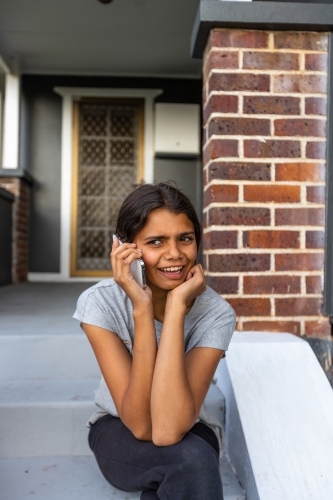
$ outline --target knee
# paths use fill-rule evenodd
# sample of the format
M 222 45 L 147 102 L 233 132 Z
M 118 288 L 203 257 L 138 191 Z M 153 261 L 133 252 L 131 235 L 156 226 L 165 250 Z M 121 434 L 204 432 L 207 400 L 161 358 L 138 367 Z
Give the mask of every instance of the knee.
M 197 471 L 202 476 L 203 470 L 208 472 L 211 470 L 215 471 L 218 466 L 218 457 L 214 449 L 202 439 L 196 436 L 190 435 L 190 439 L 184 438 L 184 445 L 179 456 L 180 463 L 181 467 L 190 468 L 193 472 Z

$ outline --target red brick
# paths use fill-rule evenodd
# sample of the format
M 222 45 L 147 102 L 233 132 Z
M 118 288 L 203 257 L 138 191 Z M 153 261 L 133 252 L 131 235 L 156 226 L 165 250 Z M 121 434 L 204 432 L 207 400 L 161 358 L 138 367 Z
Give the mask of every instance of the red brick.
M 282 163 L 276 165 L 276 181 L 298 181 L 319 182 L 325 180 L 325 165 L 318 163 Z
M 316 316 L 321 314 L 321 310 L 322 302 L 320 298 L 300 297 L 302 298 L 295 298 L 275 299 L 275 310 L 277 316 Z
M 243 107 L 243 112 L 247 114 L 271 114 L 296 115 L 300 114 L 300 99 L 295 97 L 279 96 L 244 96 Z
M 204 207 L 211 203 L 220 202 L 238 202 L 238 186 L 234 185 L 211 185 L 204 193 Z
M 284 48 L 289 49 L 317 50 L 318 51 L 327 50 L 328 44 L 328 34 L 305 32 L 296 32 L 292 31 L 288 32 L 284 31 L 281 31 L 274 33 L 274 47 L 280 49 Z
M 267 92 L 270 90 L 270 76 L 268 75 L 255 74 L 237 73 L 213 73 L 209 80 L 209 92 L 214 91 L 244 91 Z
M 212 113 L 237 113 L 238 109 L 238 97 L 230 95 L 218 95 L 214 94 L 210 96 L 210 97 L 204 109 L 204 122 L 205 124 Z
M 310 276 L 306 276 L 306 293 L 309 294 L 315 293 L 319 293 L 321 294 L 323 290 L 323 283 L 322 276 L 318 276 L 312 275 Z
M 308 186 L 307 189 L 307 200 L 308 202 L 319 203 L 325 203 L 325 186 Z
M 313 54 L 305 54 L 305 68 L 306 70 L 315 71 L 327 71 L 328 67 L 328 54 L 315 54 L 311 53 Z
M 308 337 L 317 338 L 326 338 L 331 340 L 332 327 L 329 322 L 329 318 L 322 318 L 324 319 L 319 319 L 316 321 L 306 321 L 305 324 L 305 333 Z
M 300 157 L 301 153 L 300 145 L 299 141 L 283 140 L 267 140 L 263 141 L 255 140 L 244 140 L 244 156 L 251 158 L 295 158 Z
M 218 293 L 223 295 L 226 294 L 237 294 L 239 289 L 239 278 L 232 276 L 233 277 L 225 276 L 207 276 L 206 281 L 207 285 L 214 289 Z
M 275 332 L 284 332 L 291 333 L 295 335 L 300 336 L 300 322 L 292 321 L 273 321 L 267 320 L 269 321 L 263 320 L 265 321 L 247 321 L 243 322 L 243 329 L 246 331 L 252 331 Z
M 274 125 L 275 135 L 280 136 L 305 136 L 326 137 L 326 120 L 306 119 L 278 119 L 274 121 Z
M 306 248 L 315 249 L 323 249 L 324 247 L 324 232 L 322 231 L 307 231 L 306 234 Z
M 204 149 L 204 164 L 208 163 L 210 160 L 222 157 L 238 157 L 238 141 L 229 139 L 212 139 Z
M 312 159 L 326 159 L 326 142 L 307 142 L 306 147 L 306 157 Z
M 271 165 L 268 163 L 254 163 L 232 162 L 215 162 L 209 166 L 208 177 L 209 181 L 216 179 L 227 180 L 238 180 L 261 181 L 267 181 L 271 180 Z
M 284 75 L 273 75 L 273 91 L 276 92 L 319 93 L 323 93 L 327 92 L 327 77 L 323 75 L 316 75 L 302 74 L 298 75 L 292 74 L 286 74 Z
M 237 316 L 246 316 L 250 317 L 255 316 L 266 316 L 270 315 L 271 308 L 269 299 L 265 298 L 228 298 L 228 301 L 235 311 Z
M 323 269 L 323 260 L 324 256 L 322 252 L 318 253 L 308 253 L 286 254 L 275 254 L 275 267 L 276 271 L 289 271 L 293 270 L 300 271 L 304 270 L 309 271 L 315 271 Z
M 209 231 L 203 235 L 203 243 L 204 249 L 212 249 L 233 248 L 237 248 L 238 244 L 238 235 L 237 231 Z
M 243 226 L 241 225 L 250 226 L 265 226 L 270 224 L 270 210 L 265 208 L 251 207 L 214 207 L 209 210 L 209 225 L 230 225 Z
M 298 54 L 292 53 L 266 52 L 254 52 L 244 52 L 243 57 L 243 69 L 255 69 L 278 70 L 299 70 L 299 58 Z
M 305 98 L 305 113 L 309 115 L 326 115 L 327 113 L 327 99 L 322 97 L 307 97 L 309 98 Z
M 243 236 L 243 243 L 244 247 L 255 248 L 299 248 L 300 244 L 299 239 L 299 232 L 297 231 L 261 230 L 254 230 L 250 231 L 244 231 Z
M 270 275 L 272 276 L 244 276 L 244 281 L 243 286 L 245 294 L 291 294 L 300 293 L 300 276 Z
M 324 226 L 324 210 L 321 208 L 302 208 L 284 209 L 280 209 L 276 209 L 275 218 L 275 222 L 276 226 L 286 225 L 309 226 Z
M 268 33 L 264 31 L 255 30 L 227 29 L 215 29 L 211 31 L 210 38 L 210 47 L 227 47 L 250 48 L 268 48 Z
M 300 186 L 278 185 L 248 185 L 244 187 L 244 201 L 266 202 L 287 203 L 300 202 Z
M 209 124 L 209 135 L 255 135 L 270 135 L 270 120 L 265 119 L 243 118 L 216 117 L 211 120 Z
M 204 107 L 207 99 L 207 87 L 208 87 L 207 83 L 204 83 L 202 91 L 202 104 Z
M 205 61 L 204 68 L 204 82 L 205 82 L 209 74 L 212 69 L 235 69 L 239 68 L 239 56 L 238 51 L 232 52 L 228 51 L 214 50 L 209 53 L 209 55 Z
M 249 254 L 241 253 L 239 254 L 213 254 L 209 255 L 209 272 L 243 272 L 266 271 L 270 269 L 270 254 Z

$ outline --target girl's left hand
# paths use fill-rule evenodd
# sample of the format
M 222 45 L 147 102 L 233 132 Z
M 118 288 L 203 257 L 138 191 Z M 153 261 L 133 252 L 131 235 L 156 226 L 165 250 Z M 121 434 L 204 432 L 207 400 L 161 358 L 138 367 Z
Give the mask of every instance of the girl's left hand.
M 184 282 L 173 290 L 169 292 L 168 296 L 171 298 L 175 298 L 180 301 L 187 307 L 191 306 L 194 299 L 198 296 L 202 294 L 206 289 L 206 285 L 204 273 L 201 264 L 196 264 L 189 272 Z

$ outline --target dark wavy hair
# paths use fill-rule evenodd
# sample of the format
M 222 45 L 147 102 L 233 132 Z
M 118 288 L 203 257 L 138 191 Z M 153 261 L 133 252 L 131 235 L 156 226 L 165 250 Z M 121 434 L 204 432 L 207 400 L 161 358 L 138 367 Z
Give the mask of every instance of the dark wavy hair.
M 186 195 L 174 186 L 168 183 L 160 183 L 156 185 L 146 184 L 139 187 L 129 194 L 124 201 L 120 209 L 117 220 L 116 232 L 123 241 L 132 242 L 135 237 L 146 223 L 149 215 L 153 210 L 164 208 L 175 214 L 185 214 L 192 223 L 193 223 L 197 248 L 199 248 L 202 236 L 202 228 L 195 210 L 192 203 Z

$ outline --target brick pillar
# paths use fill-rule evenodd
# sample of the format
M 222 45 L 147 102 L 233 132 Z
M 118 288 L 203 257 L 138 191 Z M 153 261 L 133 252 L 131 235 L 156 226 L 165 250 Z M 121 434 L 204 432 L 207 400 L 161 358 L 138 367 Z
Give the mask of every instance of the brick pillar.
M 238 319 L 237 329 L 241 330 L 284 331 L 307 337 L 328 340 L 332 329 L 327 318 L 322 316 L 324 218 L 325 206 L 325 172 L 328 33 L 255 31 L 234 29 L 213 29 L 208 40 L 204 57 L 204 212 L 205 216 L 204 253 L 208 283 L 226 298 L 235 309 Z
M 6 189 L 15 196 L 15 200 L 13 204 L 13 218 L 12 265 L 12 277 L 13 283 L 23 282 L 27 281 L 28 269 L 28 232 L 29 210 L 29 184 L 24 178 L 16 177 L 0 177 L 0 186 Z

